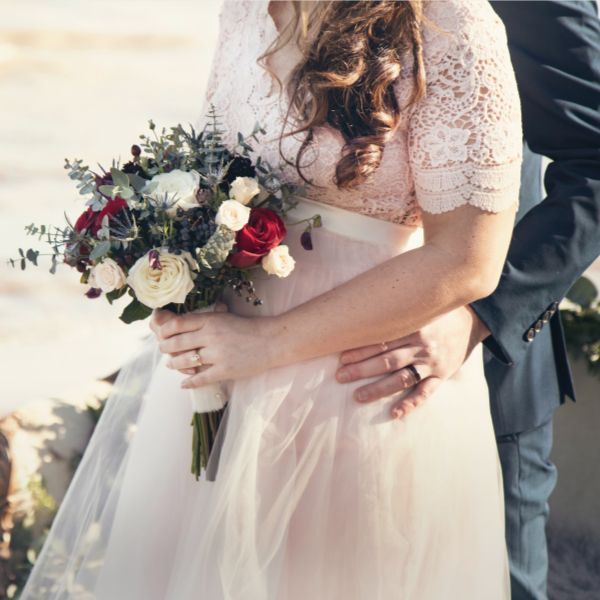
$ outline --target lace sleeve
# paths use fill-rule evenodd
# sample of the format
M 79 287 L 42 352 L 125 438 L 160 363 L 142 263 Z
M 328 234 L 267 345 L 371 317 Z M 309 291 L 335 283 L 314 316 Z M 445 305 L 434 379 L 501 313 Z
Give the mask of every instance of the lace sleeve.
M 520 104 L 503 25 L 487 3 L 472 2 L 442 2 L 437 4 L 441 23 L 442 34 L 437 35 L 438 41 L 445 38 L 445 52 L 436 51 L 439 61 L 425 60 L 427 72 L 427 96 L 414 107 L 409 120 L 409 151 L 417 201 L 424 211 L 439 214 L 468 203 L 490 212 L 500 212 L 518 201 L 522 144 Z

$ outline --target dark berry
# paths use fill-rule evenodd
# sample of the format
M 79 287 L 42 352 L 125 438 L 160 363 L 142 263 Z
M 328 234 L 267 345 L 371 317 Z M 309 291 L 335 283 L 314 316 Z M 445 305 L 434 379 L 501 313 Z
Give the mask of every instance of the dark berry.
M 256 177 L 256 171 L 249 158 L 240 156 L 236 156 L 230 165 L 224 178 L 225 181 L 230 184 L 238 177 Z
M 136 157 L 140 156 L 141 152 L 141 150 L 139 146 L 137 145 L 133 145 L 131 148 L 131 154 L 135 157 Z
M 124 258 L 125 261 L 127 265 L 132 266 L 136 261 L 135 257 L 132 255 L 126 255 Z
M 81 273 L 84 273 L 87 269 L 87 264 L 81 261 L 76 264 L 76 270 Z

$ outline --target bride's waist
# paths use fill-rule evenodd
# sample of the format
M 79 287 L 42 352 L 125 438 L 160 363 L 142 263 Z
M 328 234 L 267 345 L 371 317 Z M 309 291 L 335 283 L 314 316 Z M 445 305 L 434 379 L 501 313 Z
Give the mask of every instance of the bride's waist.
M 296 222 L 309 219 L 317 214 L 321 215 L 322 229 L 351 239 L 377 245 L 393 246 L 399 253 L 423 245 L 423 232 L 421 228 L 411 227 L 394 223 L 307 199 L 301 198 L 298 202 L 297 207 L 288 213 L 290 222 Z

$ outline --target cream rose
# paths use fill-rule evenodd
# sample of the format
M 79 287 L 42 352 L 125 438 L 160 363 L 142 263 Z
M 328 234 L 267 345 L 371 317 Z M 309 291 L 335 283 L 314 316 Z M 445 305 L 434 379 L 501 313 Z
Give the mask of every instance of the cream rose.
M 235 200 L 226 200 L 219 207 L 215 220 L 216 224 L 225 226 L 234 231 L 240 231 L 248 222 L 251 209 L 247 207 Z
M 138 300 L 150 308 L 160 308 L 170 303 L 183 303 L 188 293 L 193 289 L 194 285 L 190 271 L 194 264 L 192 257 L 189 252 L 184 252 L 180 255 L 170 254 L 167 249 L 161 249 L 159 257 L 162 269 L 155 269 L 151 266 L 148 254 L 138 259 L 129 272 L 127 282 L 134 291 Z
M 263 258 L 262 263 L 263 269 L 270 275 L 276 275 L 281 278 L 286 277 L 293 271 L 295 264 L 294 260 L 289 253 L 289 248 L 285 245 L 280 245 L 273 249 Z
M 230 198 L 246 206 L 256 194 L 257 195 L 260 191 L 258 183 L 254 178 L 246 177 L 237 177 L 231 185 L 230 192 Z
M 122 288 L 126 283 L 126 275 L 118 264 L 112 258 L 104 258 L 102 262 L 95 265 L 91 271 L 88 282 L 93 288 L 100 289 L 106 293 Z
M 162 199 L 167 194 L 170 201 L 175 203 L 167 212 L 170 216 L 174 216 L 178 207 L 187 210 L 198 206 L 196 195 L 199 189 L 200 181 L 200 175 L 195 171 L 191 171 L 187 172 L 179 170 L 170 171 L 172 172 L 159 174 L 153 177 L 150 183 L 158 183 L 157 187 L 149 196 L 156 199 Z

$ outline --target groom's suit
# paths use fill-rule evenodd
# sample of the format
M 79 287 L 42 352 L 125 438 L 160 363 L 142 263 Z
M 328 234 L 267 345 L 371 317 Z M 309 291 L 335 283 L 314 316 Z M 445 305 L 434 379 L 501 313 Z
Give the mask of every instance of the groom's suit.
M 568 397 L 575 398 L 557 306 L 573 283 L 600 253 L 600 25 L 595 2 L 555 1 L 503 1 L 490 3 L 505 24 L 522 104 L 524 139 L 524 157 L 519 211 L 507 260 L 497 291 L 472 306 L 493 335 L 485 342 L 485 366 L 505 485 L 507 537 L 510 558 L 513 600 L 544 600 L 547 565 L 544 528 L 547 516 L 547 499 L 554 486 L 557 474 L 548 459 L 552 439 L 551 420 L 553 411 Z M 552 160 L 545 174 L 546 197 L 543 201 L 540 177 L 541 154 Z

